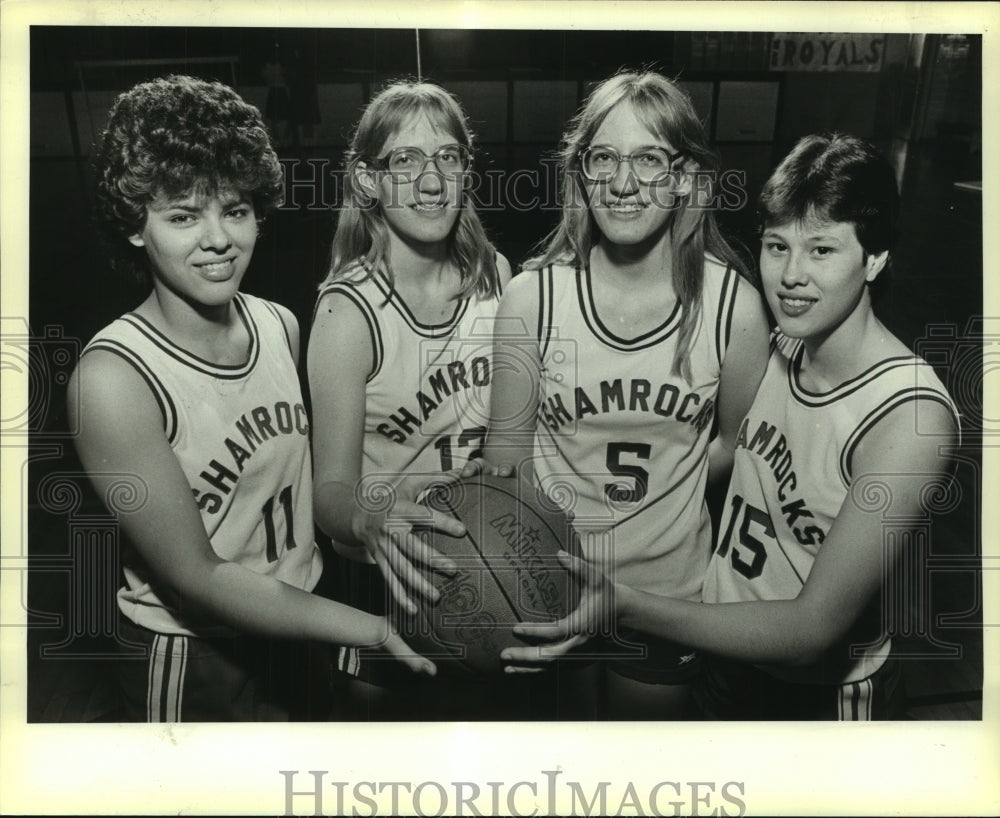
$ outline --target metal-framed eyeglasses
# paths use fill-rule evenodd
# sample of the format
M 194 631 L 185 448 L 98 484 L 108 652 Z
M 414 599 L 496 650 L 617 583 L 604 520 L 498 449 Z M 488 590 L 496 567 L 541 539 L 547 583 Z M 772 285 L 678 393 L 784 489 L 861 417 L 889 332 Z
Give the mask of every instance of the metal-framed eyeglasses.
M 433 162 L 435 168 L 442 176 L 456 176 L 468 170 L 471 164 L 472 154 L 469 148 L 460 144 L 450 144 L 441 147 L 430 156 L 418 147 L 397 147 L 384 156 L 370 161 L 371 166 L 377 170 L 389 172 L 393 177 L 408 181 L 412 180 L 424 172 L 429 162 Z
M 681 151 L 673 153 L 660 146 L 644 146 L 623 157 L 614 147 L 603 145 L 591 145 L 580 154 L 580 166 L 583 176 L 588 180 L 603 183 L 609 182 L 616 174 L 622 162 L 627 162 L 632 175 L 638 182 L 645 184 L 654 184 L 664 181 L 669 176 L 676 161 L 685 154 Z

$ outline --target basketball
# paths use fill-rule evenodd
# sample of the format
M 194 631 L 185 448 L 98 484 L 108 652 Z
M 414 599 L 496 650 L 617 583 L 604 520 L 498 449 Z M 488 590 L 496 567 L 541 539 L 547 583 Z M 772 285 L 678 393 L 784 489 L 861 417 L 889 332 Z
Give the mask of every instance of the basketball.
M 433 660 L 440 672 L 481 677 L 504 672 L 499 652 L 506 647 L 531 644 L 512 633 L 512 626 L 522 622 L 553 622 L 573 610 L 577 600 L 575 581 L 555 556 L 560 548 L 579 555 L 580 551 L 567 516 L 538 502 L 534 489 L 522 487 L 516 479 L 481 475 L 436 488 L 422 501 L 431 508 L 458 518 L 467 528 L 466 536 L 456 537 L 426 528 L 419 532 L 428 543 L 455 562 L 458 570 L 451 576 L 436 570 L 430 576 L 440 595 L 436 602 L 417 599 L 418 613 L 397 612 L 395 625 L 409 646 Z

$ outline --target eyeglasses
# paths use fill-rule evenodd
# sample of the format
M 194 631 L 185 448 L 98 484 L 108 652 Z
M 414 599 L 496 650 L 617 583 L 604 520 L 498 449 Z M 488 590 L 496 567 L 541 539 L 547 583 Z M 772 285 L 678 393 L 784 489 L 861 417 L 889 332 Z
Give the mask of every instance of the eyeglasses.
M 665 180 L 670 173 L 674 162 L 683 155 L 683 151 L 672 154 L 664 148 L 656 146 L 645 146 L 623 157 L 614 147 L 597 145 L 589 147 L 582 152 L 580 159 L 581 170 L 586 179 L 602 183 L 608 183 L 617 172 L 622 162 L 628 162 L 631 173 L 639 183 L 652 184 Z
M 370 164 L 377 170 L 387 171 L 406 180 L 411 180 L 423 172 L 429 161 L 433 161 L 435 167 L 440 174 L 447 176 L 459 175 L 467 170 L 471 163 L 472 153 L 466 146 L 458 144 L 444 145 L 429 156 L 418 147 L 399 147 L 391 151 L 384 157 L 371 160 Z

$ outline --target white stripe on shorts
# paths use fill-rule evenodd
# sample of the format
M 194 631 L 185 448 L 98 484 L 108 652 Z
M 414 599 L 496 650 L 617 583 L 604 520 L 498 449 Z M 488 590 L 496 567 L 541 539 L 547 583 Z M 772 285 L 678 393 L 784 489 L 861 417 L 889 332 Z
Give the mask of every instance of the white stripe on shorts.
M 152 722 L 181 722 L 183 688 L 187 658 L 188 637 L 175 635 L 158 635 L 154 637 L 150 655 L 147 697 L 147 721 Z
M 339 648 L 338 661 L 338 669 L 343 672 L 353 676 L 358 676 L 360 669 L 360 662 L 359 651 L 357 647 L 350 647 L 342 646 Z
M 873 686 L 870 679 L 865 679 L 858 682 L 844 684 L 839 688 L 838 719 L 842 721 L 872 721 L 872 702 Z

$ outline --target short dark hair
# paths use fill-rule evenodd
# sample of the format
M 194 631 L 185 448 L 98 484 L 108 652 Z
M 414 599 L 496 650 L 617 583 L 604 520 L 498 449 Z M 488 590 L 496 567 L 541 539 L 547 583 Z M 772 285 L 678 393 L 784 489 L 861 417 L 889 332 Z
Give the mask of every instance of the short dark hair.
M 283 174 L 259 110 L 226 85 L 182 75 L 173 75 L 142 83 L 116 97 L 95 158 L 97 182 L 96 213 L 98 224 L 112 251 L 112 262 L 133 272 L 142 284 L 151 281 L 144 255 L 125 240 L 143 228 L 147 207 L 160 193 L 173 197 L 193 191 L 210 196 L 228 188 L 250 198 L 259 221 L 281 204 L 283 197 Z
M 890 249 L 895 241 L 899 208 L 899 196 L 894 170 L 887 160 L 869 142 L 854 136 L 834 133 L 804 136 L 777 167 L 762 189 L 758 202 L 758 217 L 761 227 L 796 222 L 812 218 L 853 224 L 858 240 L 866 254 L 877 254 Z

